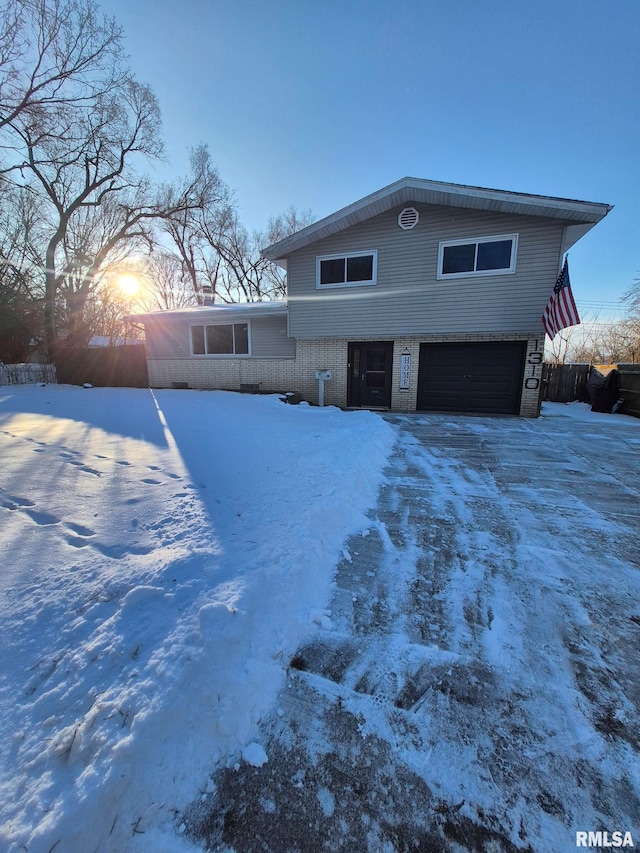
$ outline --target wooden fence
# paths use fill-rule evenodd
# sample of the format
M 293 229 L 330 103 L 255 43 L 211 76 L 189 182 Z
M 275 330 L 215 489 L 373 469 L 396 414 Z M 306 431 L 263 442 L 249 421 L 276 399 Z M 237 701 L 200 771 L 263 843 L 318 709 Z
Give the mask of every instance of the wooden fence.
M 577 400 L 588 401 L 586 386 L 591 367 L 589 364 L 571 364 L 555 365 L 545 364 L 543 370 L 544 399 L 553 402 L 572 402 Z M 617 367 L 619 374 L 619 386 L 618 397 L 624 401 L 619 411 L 635 417 L 640 417 L 640 364 L 606 365 Z M 597 369 L 599 365 L 593 365 Z
M 56 359 L 57 376 L 60 383 L 81 385 L 88 383 L 97 387 L 148 387 L 148 376 L 146 358 L 146 349 L 144 345 L 125 345 L 110 347 L 90 347 L 60 353 Z
M 51 364 L 28 363 L 10 364 L 0 364 L 0 385 L 18 385 L 36 383 L 57 383 L 55 367 Z
M 553 402 L 572 402 L 578 400 L 587 400 L 586 385 L 591 366 L 587 363 L 567 364 L 555 365 L 545 364 L 543 368 L 543 377 L 544 399 Z
M 640 418 L 640 364 L 619 364 L 618 368 L 620 376 L 619 393 L 619 397 L 625 401 L 620 410 L 623 413 L 631 415 Z

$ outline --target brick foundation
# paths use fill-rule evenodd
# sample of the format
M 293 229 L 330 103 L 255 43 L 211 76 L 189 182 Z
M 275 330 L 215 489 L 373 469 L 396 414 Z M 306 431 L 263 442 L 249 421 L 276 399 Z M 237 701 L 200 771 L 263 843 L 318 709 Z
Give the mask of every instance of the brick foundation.
M 230 390 L 242 390 L 242 385 L 257 386 L 261 392 L 298 392 L 306 401 L 318 403 L 318 383 L 314 375 L 316 369 L 330 369 L 333 378 L 325 383 L 325 405 L 347 406 L 347 362 L 349 341 L 370 340 L 370 338 L 335 339 L 297 340 L 295 359 L 277 358 L 173 359 L 148 359 L 150 387 L 170 387 L 175 382 L 187 383 L 190 388 Z M 527 340 L 527 349 L 519 415 L 525 417 L 538 417 L 544 340 L 542 335 L 534 337 L 526 334 L 472 335 L 394 337 L 391 410 L 410 412 L 416 410 L 420 343 L 430 343 Z M 400 355 L 409 353 L 411 360 L 408 390 L 400 390 Z

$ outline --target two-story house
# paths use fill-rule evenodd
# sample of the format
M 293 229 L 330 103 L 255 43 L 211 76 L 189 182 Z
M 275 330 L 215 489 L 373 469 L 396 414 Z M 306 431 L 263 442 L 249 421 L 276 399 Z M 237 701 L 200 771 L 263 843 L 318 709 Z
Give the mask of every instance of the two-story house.
M 263 255 L 287 270 L 287 302 L 208 306 L 143 315 L 151 387 L 170 387 L 178 382 L 196 388 L 297 392 L 312 403 L 318 400 L 317 370 L 330 370 L 332 379 L 324 383 L 324 402 L 344 407 L 536 415 L 539 411 L 544 340 L 541 318 L 567 250 L 610 211 L 610 205 L 404 178 L 264 249 Z

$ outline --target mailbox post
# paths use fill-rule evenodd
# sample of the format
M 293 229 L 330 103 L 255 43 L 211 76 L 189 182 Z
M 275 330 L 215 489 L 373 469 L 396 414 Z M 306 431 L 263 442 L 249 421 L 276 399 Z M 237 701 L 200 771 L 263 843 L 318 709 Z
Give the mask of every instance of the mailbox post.
M 324 382 L 332 379 L 331 371 L 327 369 L 319 369 L 315 371 L 315 377 L 318 381 L 318 405 L 322 407 L 324 404 Z

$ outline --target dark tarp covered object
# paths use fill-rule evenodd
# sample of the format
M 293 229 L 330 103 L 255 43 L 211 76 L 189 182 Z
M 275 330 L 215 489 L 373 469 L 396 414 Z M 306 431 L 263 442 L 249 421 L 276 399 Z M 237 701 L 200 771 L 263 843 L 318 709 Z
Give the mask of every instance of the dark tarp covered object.
M 600 369 L 593 367 L 590 374 L 587 384 L 587 388 L 590 400 L 592 405 L 591 410 L 595 412 L 611 413 L 618 398 L 619 386 L 619 371 L 615 368 L 604 368 Z

